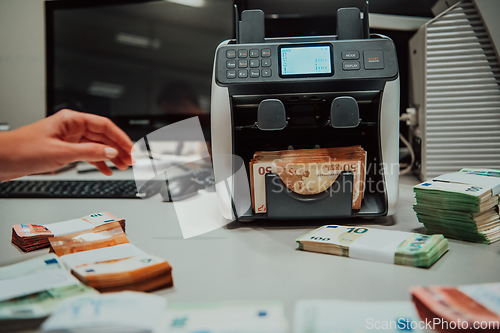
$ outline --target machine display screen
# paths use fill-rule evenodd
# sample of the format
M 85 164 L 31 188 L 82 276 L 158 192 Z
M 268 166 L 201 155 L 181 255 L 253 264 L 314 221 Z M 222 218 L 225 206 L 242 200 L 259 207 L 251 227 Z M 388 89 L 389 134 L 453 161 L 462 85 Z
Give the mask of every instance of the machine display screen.
M 313 46 L 289 46 L 280 48 L 280 72 L 281 76 L 324 75 L 332 74 L 331 45 L 315 45 Z

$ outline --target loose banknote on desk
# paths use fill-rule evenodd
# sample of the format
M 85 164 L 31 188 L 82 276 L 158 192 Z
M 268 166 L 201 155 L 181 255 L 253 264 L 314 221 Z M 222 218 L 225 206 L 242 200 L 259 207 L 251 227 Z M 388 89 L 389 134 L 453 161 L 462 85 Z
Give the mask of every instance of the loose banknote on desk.
M 97 227 L 93 229 L 57 237 L 48 238 L 53 250 L 78 279 L 101 292 L 107 292 L 127 290 L 140 291 L 149 291 L 172 286 L 173 283 L 170 264 L 163 259 L 146 253 L 130 243 L 118 222 L 112 222 Z
M 303 235 L 296 240 L 301 250 L 330 254 L 347 257 L 417 267 L 430 267 L 442 256 L 448 251 L 448 241 L 441 235 L 425 235 L 414 233 L 358 227 L 333 225 L 326 225 Z
M 59 258 L 55 254 L 51 253 L 18 263 L 0 268 L 0 331 L 35 327 L 67 298 L 82 295 L 96 295 L 97 291 L 83 284 L 68 272 Z
M 129 291 L 96 295 L 90 295 L 69 299 L 62 303 L 46 321 L 42 324 L 40 333 L 59 333 L 63 332 L 82 333 L 164 333 L 165 329 L 165 314 L 167 302 L 165 298 L 155 295 Z
M 500 226 L 499 203 L 500 183 L 499 170 L 478 170 L 464 169 L 459 172 L 442 175 L 432 180 L 416 185 L 414 189 L 416 203 L 413 207 L 420 222 L 423 223 L 429 233 L 440 233 L 447 237 L 462 240 L 489 244 L 500 239 Z
M 12 242 L 24 251 L 28 252 L 49 246 L 50 244 L 48 240 L 49 237 L 59 236 L 81 231 L 85 230 L 89 230 L 106 223 L 115 222 L 119 222 L 125 231 L 125 219 L 117 217 L 108 212 L 101 212 L 88 215 L 78 219 L 74 219 L 66 221 L 41 225 L 37 224 L 17 224 L 12 227 Z
M 490 283 L 488 284 L 483 284 L 456 286 L 437 286 L 415 287 L 411 288 L 412 299 L 421 318 L 427 322 L 432 322 L 429 328 L 438 332 L 455 332 L 459 331 L 468 332 L 500 332 L 500 283 Z
M 267 213 L 266 200 L 265 177 L 266 173 L 276 173 L 284 183 L 288 190 L 303 195 L 312 195 L 328 190 L 338 177 L 342 171 L 349 171 L 353 173 L 353 195 L 352 208 L 357 210 L 361 209 L 361 204 L 364 194 L 366 175 L 366 151 L 360 146 L 293 150 L 275 151 L 260 151 L 255 153 L 249 165 L 253 209 L 257 213 Z

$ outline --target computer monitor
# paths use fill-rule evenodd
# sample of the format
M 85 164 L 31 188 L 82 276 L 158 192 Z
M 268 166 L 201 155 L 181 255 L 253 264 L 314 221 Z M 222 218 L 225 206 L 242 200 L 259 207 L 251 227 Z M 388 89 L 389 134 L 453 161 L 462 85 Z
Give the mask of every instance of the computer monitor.
M 233 2 L 229 0 L 80 0 L 58 1 L 45 1 L 46 33 L 46 84 L 47 116 L 63 108 L 67 108 L 109 117 L 135 141 L 147 134 L 168 124 L 195 116 L 199 116 L 206 139 L 209 140 L 211 81 L 214 55 L 217 45 L 222 41 L 233 37 Z

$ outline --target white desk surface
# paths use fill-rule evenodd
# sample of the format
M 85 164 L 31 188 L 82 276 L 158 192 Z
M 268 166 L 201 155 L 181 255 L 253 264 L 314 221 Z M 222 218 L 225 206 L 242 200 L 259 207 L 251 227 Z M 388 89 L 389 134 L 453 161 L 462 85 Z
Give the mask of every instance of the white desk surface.
M 174 288 L 154 292 L 166 297 L 170 303 L 185 302 L 239 300 L 278 300 L 284 303 L 287 316 L 291 325 L 295 301 L 303 299 L 342 299 L 363 301 L 410 300 L 409 287 L 420 285 L 453 285 L 500 282 L 500 242 L 490 245 L 477 244 L 450 240 L 450 251 L 429 269 L 400 266 L 307 252 L 297 250 L 296 238 L 308 231 L 325 224 L 345 224 L 404 231 L 425 232 L 412 209 L 414 201 L 412 187 L 418 180 L 412 176 L 401 176 L 398 210 L 394 216 L 371 220 L 355 219 L 312 221 L 261 221 L 250 223 L 233 222 L 225 227 L 194 238 L 183 239 L 173 204 L 147 200 L 101 199 L 0 199 L 0 266 L 6 265 L 47 253 L 48 248 L 29 253 L 23 253 L 11 243 L 11 226 L 20 223 L 31 223 L 44 224 L 72 219 L 101 211 L 108 211 L 115 215 L 126 219 L 127 236 L 131 242 L 146 252 L 165 258 L 173 267 Z M 54 177 L 59 179 L 72 178 L 76 175 L 75 170 Z M 78 176 L 88 179 L 105 177 L 93 172 Z M 130 171 L 116 172 L 115 178 L 130 178 Z M 38 178 L 50 178 L 55 176 L 43 176 Z

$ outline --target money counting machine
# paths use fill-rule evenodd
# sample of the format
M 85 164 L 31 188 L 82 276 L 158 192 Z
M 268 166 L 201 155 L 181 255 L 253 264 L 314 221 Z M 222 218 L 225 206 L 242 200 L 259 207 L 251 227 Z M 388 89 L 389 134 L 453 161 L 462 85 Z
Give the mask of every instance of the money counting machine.
M 236 39 L 224 41 L 217 48 L 214 61 L 211 114 L 213 164 L 219 205 L 225 218 L 234 220 L 334 218 L 387 216 L 394 214 L 398 196 L 399 158 L 399 101 L 400 91 L 397 59 L 394 42 L 385 36 L 370 35 L 366 7 L 363 14 L 358 8 L 340 8 L 337 13 L 337 35 L 308 37 L 264 38 L 264 13 L 259 10 L 242 11 L 240 19 L 236 8 Z M 361 209 L 352 210 L 352 172 L 342 172 L 332 186 L 340 189 L 324 195 L 303 196 L 287 191 L 276 191 L 272 188 L 280 181 L 277 174 L 265 174 L 267 213 L 258 215 L 250 206 L 249 176 L 249 162 L 256 151 L 345 147 L 360 144 L 367 151 L 365 191 Z

